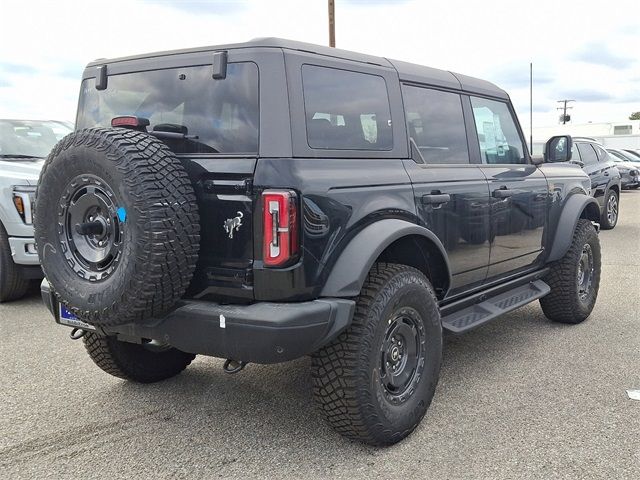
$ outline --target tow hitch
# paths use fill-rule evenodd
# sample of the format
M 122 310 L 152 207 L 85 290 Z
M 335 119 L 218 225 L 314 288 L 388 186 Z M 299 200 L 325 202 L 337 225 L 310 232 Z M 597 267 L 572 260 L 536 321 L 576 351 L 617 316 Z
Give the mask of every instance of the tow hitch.
M 228 374 L 234 374 L 239 372 L 244 369 L 248 362 L 240 361 L 231 359 L 227 359 L 224 363 L 223 368 L 224 372 Z
M 87 332 L 86 330 L 78 328 L 73 328 L 70 333 L 70 338 L 73 340 L 78 340 L 85 336 Z

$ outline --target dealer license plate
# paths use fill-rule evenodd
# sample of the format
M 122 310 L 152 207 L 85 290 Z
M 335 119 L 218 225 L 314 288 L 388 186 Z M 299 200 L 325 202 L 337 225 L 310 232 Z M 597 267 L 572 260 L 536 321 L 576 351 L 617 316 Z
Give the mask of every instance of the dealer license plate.
M 59 304 L 59 322 L 65 325 L 86 330 L 96 330 L 93 326 L 79 319 L 62 304 Z

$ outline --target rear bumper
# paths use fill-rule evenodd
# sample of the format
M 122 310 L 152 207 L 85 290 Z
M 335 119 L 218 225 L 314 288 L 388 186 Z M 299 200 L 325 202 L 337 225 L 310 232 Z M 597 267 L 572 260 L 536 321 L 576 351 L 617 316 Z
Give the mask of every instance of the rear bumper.
M 145 339 L 155 340 L 172 346 L 186 352 L 257 363 L 276 363 L 291 360 L 314 352 L 332 340 L 350 324 L 355 307 L 355 301 L 335 298 L 324 298 L 313 301 L 292 303 L 270 303 L 264 302 L 247 305 L 223 305 L 208 301 L 190 300 L 181 301 L 176 309 L 163 318 L 149 320 L 144 323 L 129 324 L 100 329 L 103 334 L 118 336 L 120 340 L 137 343 Z M 43 300 L 56 319 L 60 323 L 58 303 L 52 294 L 46 278 L 42 283 L 41 289 Z

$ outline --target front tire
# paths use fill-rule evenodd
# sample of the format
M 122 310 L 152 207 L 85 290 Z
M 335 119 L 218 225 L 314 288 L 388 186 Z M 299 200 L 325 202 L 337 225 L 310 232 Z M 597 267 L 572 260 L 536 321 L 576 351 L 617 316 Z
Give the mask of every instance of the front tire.
M 315 399 L 331 426 L 346 437 L 373 445 L 388 445 L 400 441 L 412 432 L 420 422 L 432 400 L 440 371 L 442 355 L 442 326 L 436 298 L 431 284 L 420 271 L 405 265 L 379 263 L 372 268 L 357 301 L 356 310 L 351 326 L 336 339 L 313 356 L 312 369 Z
M 618 220 L 619 214 L 619 197 L 618 193 L 614 190 L 609 190 L 605 199 L 604 208 L 601 217 L 601 228 L 606 230 L 613 229 L 616 225 Z
M 116 377 L 140 383 L 151 383 L 161 381 L 172 377 L 183 371 L 196 356 L 170 347 L 156 347 L 149 345 L 137 344 L 119 341 L 115 337 L 102 335 L 92 332 L 87 332 L 83 338 L 85 347 L 90 357 L 99 368 Z
M 0 223 L 0 303 L 15 300 L 24 296 L 28 289 L 29 285 L 29 281 L 23 278 L 18 266 L 14 263 L 11 252 L 10 246 L 8 240 L 8 235 L 3 225 Z
M 562 323 L 576 324 L 585 320 L 593 310 L 597 298 L 601 273 L 601 252 L 599 240 L 597 233 L 590 221 L 580 218 L 575 230 L 571 246 L 563 258 L 552 264 L 545 280 L 551 288 L 551 292 L 539 301 L 545 315 L 551 320 Z

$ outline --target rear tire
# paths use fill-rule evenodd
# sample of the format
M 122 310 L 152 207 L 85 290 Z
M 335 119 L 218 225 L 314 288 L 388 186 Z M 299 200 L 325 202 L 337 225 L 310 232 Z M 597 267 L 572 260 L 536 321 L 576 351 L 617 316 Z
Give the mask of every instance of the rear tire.
M 8 240 L 8 235 L 3 225 L 0 223 L 0 302 L 5 302 L 19 299 L 25 295 L 29 286 L 29 281 L 22 277 L 19 266 L 14 263 L 11 252 L 10 246 Z
M 601 273 L 601 253 L 599 239 L 596 231 L 590 221 L 580 218 L 575 230 L 571 246 L 563 258 L 553 263 L 545 280 L 551 288 L 551 292 L 540 300 L 541 307 L 545 315 L 551 320 L 562 323 L 576 324 L 585 320 L 593 310 L 597 298 Z
M 605 199 L 604 208 L 601 217 L 601 228 L 605 230 L 613 229 L 616 225 L 618 220 L 619 214 L 619 197 L 618 193 L 614 190 L 609 190 Z
M 92 332 L 87 332 L 83 338 L 85 347 L 90 357 L 96 365 L 104 371 L 116 377 L 140 383 L 151 383 L 161 381 L 172 377 L 183 371 L 196 356 L 171 347 L 161 348 L 119 341 L 115 337 L 105 336 Z
M 374 445 L 388 445 L 400 441 L 412 432 L 420 422 L 432 400 L 440 372 L 442 353 L 442 327 L 435 294 L 428 280 L 420 271 L 405 265 L 378 263 L 372 269 L 359 296 L 352 325 L 336 339 L 312 356 L 312 370 L 315 398 L 320 409 L 334 429 L 348 438 Z

